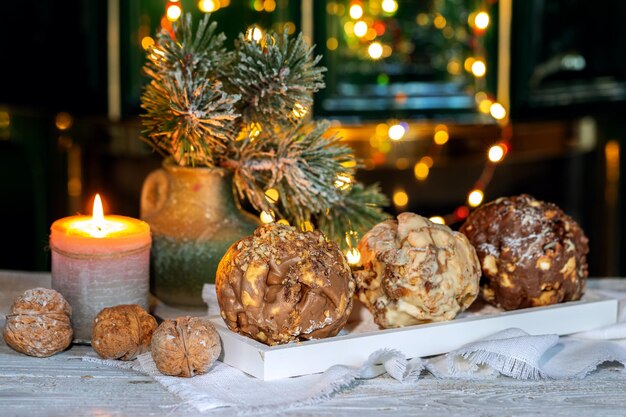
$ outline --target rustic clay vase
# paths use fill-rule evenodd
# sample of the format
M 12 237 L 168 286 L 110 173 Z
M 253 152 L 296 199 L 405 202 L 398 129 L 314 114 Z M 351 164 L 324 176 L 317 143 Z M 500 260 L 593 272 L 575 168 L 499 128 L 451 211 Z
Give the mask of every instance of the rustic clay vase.
M 229 171 L 218 168 L 194 167 L 180 167 L 169 158 L 164 160 L 162 169 L 152 172 L 144 181 L 141 198 L 141 218 L 150 225 L 152 236 L 151 263 L 151 292 L 164 303 L 177 306 L 206 306 L 201 297 L 202 285 L 214 282 L 217 265 L 229 247 L 237 240 L 252 233 L 260 223 L 258 219 L 242 209 L 233 194 L 232 177 Z

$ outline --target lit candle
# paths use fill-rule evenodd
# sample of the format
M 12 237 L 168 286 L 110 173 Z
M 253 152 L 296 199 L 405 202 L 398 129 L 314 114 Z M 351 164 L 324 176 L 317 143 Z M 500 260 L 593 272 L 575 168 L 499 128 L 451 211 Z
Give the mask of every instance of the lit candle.
M 151 240 L 149 225 L 141 220 L 123 216 L 111 215 L 104 216 L 100 196 L 96 195 L 92 216 L 79 215 L 63 218 L 56 221 L 51 225 L 50 246 L 52 253 L 52 288 L 60 292 L 67 300 L 73 309 L 72 320 L 75 342 L 90 342 L 93 320 L 101 309 L 121 304 L 136 304 L 148 308 L 149 280 L 149 259 Z

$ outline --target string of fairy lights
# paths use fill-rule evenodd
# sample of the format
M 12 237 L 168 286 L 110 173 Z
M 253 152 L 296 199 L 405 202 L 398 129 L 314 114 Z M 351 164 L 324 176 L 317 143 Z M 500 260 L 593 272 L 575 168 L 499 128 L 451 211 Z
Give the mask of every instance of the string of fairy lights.
M 432 216 L 429 220 L 442 224 L 451 224 L 464 220 L 469 214 L 471 209 L 480 206 L 484 199 L 484 193 L 494 174 L 496 165 L 502 162 L 510 151 L 511 128 L 509 123 L 507 109 L 486 91 L 485 77 L 488 70 L 484 40 L 491 21 L 489 10 L 495 1 L 486 1 L 478 8 L 470 13 L 464 26 L 469 27 L 473 36 L 471 53 L 461 62 L 458 56 L 451 58 L 446 65 L 447 72 L 452 76 L 459 75 L 462 68 L 473 77 L 475 105 L 478 111 L 493 118 L 501 126 L 501 135 L 486 151 L 485 164 L 479 177 L 468 192 L 465 202 L 457 207 L 453 212 L 445 215 Z M 355 1 L 350 2 L 346 12 L 345 7 L 339 2 L 328 2 L 327 10 L 330 15 L 343 15 L 347 20 L 343 26 L 345 36 L 353 37 L 359 42 L 347 42 L 348 47 L 355 49 L 362 48 L 371 60 L 379 60 L 391 56 L 394 52 L 391 46 L 377 38 L 386 32 L 385 17 L 391 17 L 400 9 L 397 0 L 382 0 L 378 7 L 372 7 L 373 2 Z M 437 10 L 437 0 L 431 13 L 419 13 L 415 20 L 419 26 L 431 25 L 442 33 L 443 37 L 448 39 L 456 37 L 466 39 L 465 28 L 461 26 L 453 27 L 449 19 Z M 380 150 L 389 151 L 391 145 L 376 139 L 385 136 L 392 142 L 403 140 L 410 126 L 405 122 L 395 121 L 377 125 L 372 145 Z M 433 155 L 428 154 L 421 157 L 413 167 L 414 176 L 419 181 L 426 181 L 435 162 Z M 451 138 L 446 124 L 439 124 L 434 127 L 432 137 L 433 153 L 438 154 Z M 402 209 L 408 206 L 409 196 L 405 190 L 398 189 L 393 192 L 392 201 L 397 209 Z M 337 48 L 338 40 L 330 37 L 326 45 L 331 51 Z M 403 168 L 408 164 L 406 158 L 398 158 L 395 166 Z
M 490 7 L 498 0 L 483 0 L 480 7 L 468 14 L 466 23 L 452 25 L 453 19 L 442 12 L 444 1 L 434 0 L 431 11 L 418 13 L 414 21 L 421 27 L 432 27 L 441 32 L 442 38 L 464 40 L 465 44 L 473 47 L 463 59 L 458 56 L 450 57 L 444 67 L 451 76 L 459 76 L 463 70 L 473 78 L 473 91 L 477 111 L 494 119 L 500 125 L 501 135 L 485 152 L 485 163 L 480 175 L 468 192 L 464 202 L 450 213 L 429 217 L 432 222 L 443 224 L 453 224 L 464 220 L 469 214 L 471 209 L 483 204 L 485 190 L 493 177 L 496 166 L 504 160 L 510 151 L 511 128 L 507 109 L 486 91 L 486 75 L 489 70 L 484 43 L 484 37 L 491 24 Z M 397 0 L 352 0 L 348 2 L 326 2 L 327 14 L 344 18 L 343 31 L 347 46 L 364 59 L 376 61 L 383 60 L 402 51 L 394 51 L 394 46 L 384 40 L 383 36 L 389 30 L 387 19 L 393 18 L 401 7 Z M 436 160 L 436 156 L 450 140 L 450 133 L 446 124 L 438 124 L 433 129 L 432 136 L 431 153 L 422 156 L 413 166 L 413 172 L 417 181 L 426 181 Z M 394 120 L 376 125 L 377 147 L 389 150 L 392 142 L 402 141 L 411 127 L 404 121 Z M 166 4 L 165 12 L 160 25 L 167 29 L 183 15 L 180 0 L 169 0 Z M 349 230 L 345 235 L 349 248 L 346 253 L 349 263 L 357 264 L 361 258 L 356 246 L 359 237 Z M 201 12 L 210 13 L 229 6 L 231 0 L 200 0 L 197 7 Z M 273 12 L 277 6 L 276 0 L 250 0 L 250 7 L 258 12 Z M 392 200 L 396 208 L 401 209 L 408 206 L 409 196 L 403 189 L 393 191 Z M 264 36 L 264 30 L 256 24 L 249 27 L 246 33 L 247 40 L 259 42 Z M 325 43 L 330 54 L 339 47 L 340 43 L 335 36 L 330 36 Z M 155 43 L 150 36 L 143 36 L 140 43 L 146 50 Z M 264 212 L 259 214 L 262 222 L 267 223 L 275 221 L 273 214 Z M 337 178 L 336 187 L 349 187 L 351 178 Z M 269 200 L 278 201 L 277 189 L 268 189 L 266 195 Z M 396 167 L 408 168 L 408 158 L 397 158 Z M 293 33 L 296 29 L 292 21 L 281 26 Z M 377 81 L 388 82 L 383 73 Z M 471 42 L 467 41 L 467 27 L 471 33 Z M 379 140 L 386 137 L 387 143 Z M 278 223 L 287 223 L 282 218 Z M 250 132 L 256 131 L 251 127 Z M 309 224 L 306 229 L 313 227 Z

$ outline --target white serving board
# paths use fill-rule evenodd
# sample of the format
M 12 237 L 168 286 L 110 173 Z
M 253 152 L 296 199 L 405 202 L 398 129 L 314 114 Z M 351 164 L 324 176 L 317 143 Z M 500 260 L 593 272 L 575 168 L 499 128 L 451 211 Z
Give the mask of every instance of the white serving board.
M 262 380 L 270 380 L 322 372 L 335 365 L 361 366 L 372 352 L 382 348 L 397 349 L 408 358 L 429 356 L 446 353 L 507 328 L 519 328 L 530 334 L 557 334 L 562 335 L 595 329 L 616 323 L 618 304 L 617 300 L 604 298 L 589 291 L 582 300 L 541 307 L 536 307 L 510 311 L 501 311 L 487 305 L 477 311 L 463 313 L 452 321 L 418 325 L 395 329 L 359 331 L 360 326 L 351 331 L 358 323 L 349 324 L 346 330 L 334 337 L 275 346 L 271 347 L 229 330 L 220 316 L 210 317 L 221 337 L 223 350 L 220 360 Z

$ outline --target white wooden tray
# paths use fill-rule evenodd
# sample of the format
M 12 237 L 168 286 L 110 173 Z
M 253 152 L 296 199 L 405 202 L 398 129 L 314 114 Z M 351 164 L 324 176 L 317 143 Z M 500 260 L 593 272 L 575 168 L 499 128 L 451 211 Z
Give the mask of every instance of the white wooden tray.
M 369 314 L 360 304 L 355 306 L 354 318 L 339 335 L 329 338 L 269 347 L 254 340 L 230 331 L 220 316 L 210 317 L 221 337 L 223 350 L 220 360 L 260 379 L 269 380 L 322 372 L 334 365 L 361 366 L 372 352 L 382 348 L 397 349 L 408 358 L 429 356 L 449 352 L 469 343 L 508 328 L 519 328 L 530 334 L 555 334 L 564 335 L 593 329 L 612 324 L 617 321 L 618 300 L 604 298 L 588 290 L 582 300 L 543 307 L 536 307 L 506 312 L 490 306 L 473 306 L 473 311 L 463 313 L 452 321 L 381 330 L 375 329 Z

